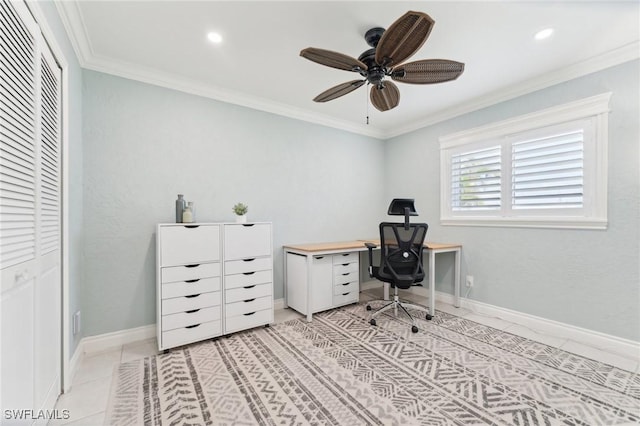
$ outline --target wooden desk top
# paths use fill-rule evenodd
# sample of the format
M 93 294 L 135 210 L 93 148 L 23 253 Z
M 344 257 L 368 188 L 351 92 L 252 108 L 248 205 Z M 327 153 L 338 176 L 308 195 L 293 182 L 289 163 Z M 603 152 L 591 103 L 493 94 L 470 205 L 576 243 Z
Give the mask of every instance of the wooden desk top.
M 429 242 L 425 242 L 424 245 L 426 248 L 434 250 L 452 249 L 461 248 L 463 245 L 456 243 L 443 243 Z M 380 238 L 375 238 L 377 239 L 373 239 L 361 240 L 364 242 L 370 242 L 380 246 Z
M 347 250 L 345 251 L 356 249 L 362 250 L 366 250 L 366 247 L 364 245 L 365 240 L 354 240 L 356 241 L 333 242 L 302 244 L 285 245 L 282 247 L 307 252 L 329 251 L 338 250 Z
M 379 246 L 379 239 L 364 239 L 362 240 L 335 242 L 314 243 L 306 244 L 298 244 L 284 245 L 284 249 L 291 249 L 304 252 L 344 251 L 357 250 L 362 251 L 366 250 L 365 243 L 369 241 Z M 461 244 L 453 243 L 443 243 L 427 242 L 423 245 L 429 249 L 436 250 L 459 249 L 463 246 Z

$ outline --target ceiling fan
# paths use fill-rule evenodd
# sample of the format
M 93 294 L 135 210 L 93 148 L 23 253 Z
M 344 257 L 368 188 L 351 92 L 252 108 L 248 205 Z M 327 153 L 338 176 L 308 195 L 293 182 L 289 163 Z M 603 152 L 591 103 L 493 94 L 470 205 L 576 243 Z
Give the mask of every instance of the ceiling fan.
M 328 50 L 310 47 L 302 50 L 300 56 L 326 66 L 359 73 L 364 79 L 353 80 L 333 87 L 323 92 L 314 98 L 314 102 L 327 102 L 349 93 L 367 83 L 372 85 L 370 95 L 371 102 L 379 111 L 386 111 L 398 106 L 400 95 L 397 86 L 386 78 L 399 82 L 413 84 L 433 84 L 457 79 L 464 72 L 464 63 L 442 59 L 432 59 L 403 63 L 421 47 L 429 36 L 435 22 L 430 16 L 423 12 L 409 11 L 393 23 L 387 30 L 378 27 L 368 30 L 365 35 L 366 43 L 373 48 L 364 52 L 356 59 L 344 54 Z

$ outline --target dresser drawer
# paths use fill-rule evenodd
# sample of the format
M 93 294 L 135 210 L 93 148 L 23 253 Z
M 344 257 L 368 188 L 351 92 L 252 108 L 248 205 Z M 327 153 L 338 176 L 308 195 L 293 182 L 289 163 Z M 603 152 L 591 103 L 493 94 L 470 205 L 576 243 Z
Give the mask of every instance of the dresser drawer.
M 335 285 L 334 288 L 334 296 L 341 295 L 345 293 L 356 292 L 360 291 L 359 290 L 359 281 L 357 280 L 355 281 L 349 282 Z
M 269 309 L 273 309 L 273 298 L 274 297 L 270 296 L 263 297 L 225 304 L 225 318 L 231 317 L 262 310 Z
M 257 311 L 251 314 L 234 316 L 225 318 L 225 333 L 233 332 L 263 325 L 273 322 L 273 310 L 271 309 Z
M 334 295 L 333 298 L 333 302 L 334 306 L 339 306 L 347 304 L 352 303 L 358 302 L 359 298 L 359 293 L 356 289 L 356 291 L 346 292 L 344 294 Z
M 240 273 L 251 272 L 266 270 L 272 270 L 273 266 L 273 262 L 271 257 L 264 257 L 260 258 L 252 258 L 240 260 L 226 261 L 225 264 L 225 275 L 238 274 Z
M 349 253 L 345 253 L 335 254 L 333 256 L 333 263 L 336 264 L 358 262 L 359 258 L 359 252 L 347 252 Z
M 262 224 L 225 224 L 224 231 L 224 248 L 225 258 L 231 260 L 265 256 L 271 256 L 272 252 L 271 237 L 271 225 L 264 223 Z
M 254 299 L 266 296 L 272 296 L 272 283 L 268 283 L 266 284 L 254 285 L 247 288 L 243 287 L 231 289 L 225 291 L 225 303 L 230 303 L 252 299 Z
M 214 277 L 220 276 L 220 263 L 204 263 L 184 266 L 166 267 L 161 269 L 162 279 L 163 283 L 180 281 L 184 281 L 201 278 Z
M 354 272 L 358 272 L 359 268 L 359 264 L 358 262 L 354 262 L 348 263 L 344 262 L 346 263 L 334 264 L 333 269 L 335 275 L 339 275 L 341 274 Z
M 221 307 L 218 306 L 200 309 L 196 309 L 189 311 L 162 316 L 162 325 L 163 331 L 166 331 L 178 328 L 182 328 L 193 325 L 222 319 L 221 318 Z
M 182 312 L 221 305 L 221 292 L 210 292 L 208 293 L 203 293 L 198 295 L 172 298 L 162 300 L 162 315 L 166 315 L 174 313 Z
M 185 264 L 190 264 L 220 260 L 220 227 L 217 225 L 193 225 L 173 226 L 159 226 L 159 241 L 161 242 L 160 259 L 160 266 L 169 266 Z
M 210 277 L 208 278 L 196 279 L 192 280 L 167 283 L 162 284 L 162 299 L 165 299 L 177 297 L 197 294 L 220 291 L 221 283 L 221 277 Z
M 359 273 L 357 272 L 345 272 L 347 273 L 338 274 L 334 275 L 334 281 L 333 279 L 334 284 L 339 285 L 337 284 L 342 284 L 353 281 L 358 281 L 359 277 Z
M 169 348 L 186 344 L 218 336 L 222 334 L 222 324 L 220 320 L 206 322 L 187 328 L 180 328 L 162 332 L 162 348 Z
M 272 281 L 272 273 L 271 269 L 266 271 L 262 271 L 240 274 L 229 275 L 225 276 L 225 290 L 228 290 L 240 287 L 244 287 L 258 284 L 271 283 Z

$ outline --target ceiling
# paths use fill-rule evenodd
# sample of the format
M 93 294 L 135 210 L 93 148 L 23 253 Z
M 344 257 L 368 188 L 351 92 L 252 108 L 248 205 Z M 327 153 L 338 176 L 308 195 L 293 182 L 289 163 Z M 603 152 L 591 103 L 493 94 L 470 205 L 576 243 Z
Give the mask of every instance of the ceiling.
M 636 58 L 640 56 L 640 14 L 638 1 L 565 2 L 557 1 L 439 1 L 280 1 L 60 1 L 56 4 L 83 67 L 205 96 L 219 100 L 380 138 L 392 137 L 455 116 Z M 465 71 L 458 80 L 435 85 L 413 85 L 398 83 L 401 104 L 393 110 L 380 113 L 367 102 L 368 90 L 364 87 L 328 103 L 316 103 L 311 100 L 321 92 L 337 84 L 359 78 L 358 74 L 326 67 L 299 57 L 300 50 L 311 46 L 340 52 L 356 58 L 368 48 L 363 36 L 368 29 L 377 26 L 387 27 L 408 10 L 426 11 L 436 22 L 428 40 L 409 61 L 434 58 L 449 59 L 466 63 Z M 556 29 L 551 38 L 537 42 L 532 35 L 547 26 Z M 206 39 L 209 31 L 217 31 L 225 39 L 216 46 Z

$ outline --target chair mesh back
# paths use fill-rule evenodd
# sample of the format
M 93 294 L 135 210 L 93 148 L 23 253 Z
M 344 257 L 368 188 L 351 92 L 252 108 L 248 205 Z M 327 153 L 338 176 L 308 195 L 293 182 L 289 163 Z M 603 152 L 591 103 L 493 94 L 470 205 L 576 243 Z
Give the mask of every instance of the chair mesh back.
M 421 281 L 424 277 L 424 271 L 422 261 L 422 256 L 423 246 L 428 226 L 426 223 L 418 223 L 410 224 L 407 229 L 402 223 L 394 223 L 382 222 L 380 226 L 381 252 L 381 262 L 379 273 L 381 276 L 390 278 L 392 284 L 400 288 L 408 288 L 415 282 Z

